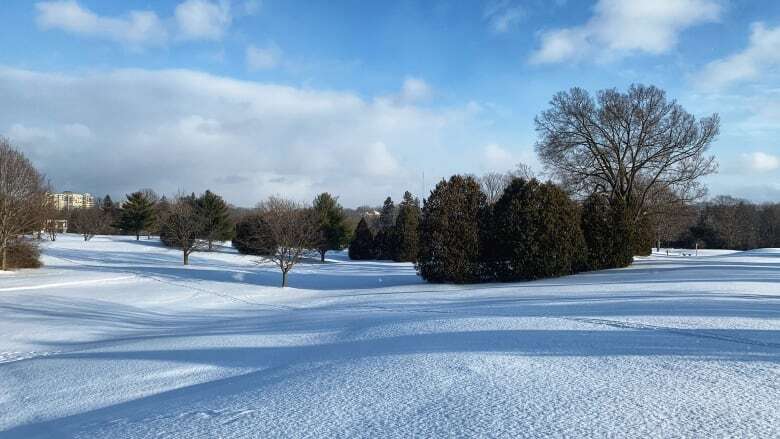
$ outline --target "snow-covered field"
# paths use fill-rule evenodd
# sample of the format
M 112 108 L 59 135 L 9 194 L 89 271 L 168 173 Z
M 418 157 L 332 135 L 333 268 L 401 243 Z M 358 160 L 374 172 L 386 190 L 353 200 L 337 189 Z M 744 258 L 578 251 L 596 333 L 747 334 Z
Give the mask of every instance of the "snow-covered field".
M 0 437 L 186 437 L 503 437 L 780 437 L 780 249 L 745 252 L 701 252 L 698 257 L 657 255 L 637 261 L 632 267 L 529 283 L 464 286 L 424 284 L 410 265 L 381 262 L 350 262 L 338 253 L 327 263 L 302 265 L 291 274 L 291 289 L 278 289 L 279 272 L 228 250 L 193 255 L 191 267 L 180 266 L 180 254 L 151 241 L 99 236 L 86 244 L 73 235 L 45 245 L 45 268 L 0 276 Z

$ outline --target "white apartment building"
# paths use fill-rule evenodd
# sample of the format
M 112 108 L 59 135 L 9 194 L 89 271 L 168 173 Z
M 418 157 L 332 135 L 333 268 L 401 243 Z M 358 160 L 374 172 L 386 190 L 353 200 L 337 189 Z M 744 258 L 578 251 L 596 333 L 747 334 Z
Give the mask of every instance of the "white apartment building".
M 59 210 L 65 210 L 85 208 L 90 208 L 95 206 L 95 199 L 90 193 L 75 193 L 68 191 L 64 191 L 66 192 L 49 194 L 49 196 L 52 201 L 54 206 Z

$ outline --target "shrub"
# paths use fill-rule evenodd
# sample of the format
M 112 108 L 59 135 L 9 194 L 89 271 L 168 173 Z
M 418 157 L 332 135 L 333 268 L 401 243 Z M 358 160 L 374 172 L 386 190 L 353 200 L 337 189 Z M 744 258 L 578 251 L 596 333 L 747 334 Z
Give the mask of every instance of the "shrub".
M 235 235 L 232 241 L 232 245 L 239 253 L 251 255 L 269 255 L 275 252 L 277 246 L 273 238 L 269 224 L 264 219 L 261 214 L 255 214 L 246 217 L 237 223 L 235 229 Z
M 551 183 L 541 183 L 535 180 L 514 179 L 509 185 L 496 203 L 493 210 L 493 230 L 492 236 L 496 241 L 496 252 L 498 259 L 496 266 L 496 274 L 501 281 L 530 280 L 571 274 L 581 269 L 583 265 L 584 245 L 578 208 L 563 190 Z
M 39 268 L 43 265 L 40 260 L 40 252 L 38 246 L 32 241 L 25 239 L 18 239 L 13 241 L 12 241 L 7 250 L 6 256 L 7 260 L 7 268 L 11 269 L 34 268 Z

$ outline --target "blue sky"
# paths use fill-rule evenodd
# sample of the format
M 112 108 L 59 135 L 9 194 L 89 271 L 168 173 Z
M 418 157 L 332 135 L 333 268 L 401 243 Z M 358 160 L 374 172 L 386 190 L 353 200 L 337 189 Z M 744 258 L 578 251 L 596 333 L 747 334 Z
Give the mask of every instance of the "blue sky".
M 619 1 L 343 1 L 50 1 L 34 2 L 6 0 L 0 20 L 0 98 L 9 106 L 0 115 L 0 132 L 22 148 L 59 188 L 117 195 L 147 186 L 162 192 L 215 190 L 237 205 L 250 205 L 273 193 L 306 200 L 323 189 L 340 195 L 344 205 L 377 204 L 387 195 L 398 197 L 407 189 L 423 194 L 440 177 L 459 172 L 505 171 L 521 160 L 541 170 L 535 158 L 533 120 L 554 93 L 577 85 L 592 91 L 637 83 L 656 84 L 698 117 L 719 112 L 723 131 L 711 150 L 720 161 L 720 173 L 707 179 L 712 195 L 730 194 L 759 201 L 780 200 L 780 1 L 668 0 L 649 2 Z

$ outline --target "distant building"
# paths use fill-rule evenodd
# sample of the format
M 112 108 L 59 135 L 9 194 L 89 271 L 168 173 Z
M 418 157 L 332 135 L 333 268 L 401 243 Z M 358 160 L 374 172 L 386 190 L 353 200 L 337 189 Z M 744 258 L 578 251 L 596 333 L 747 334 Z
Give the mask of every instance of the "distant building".
M 75 193 L 68 191 L 57 193 L 48 194 L 55 208 L 59 210 L 68 210 L 75 209 L 90 208 L 95 206 L 95 199 L 90 193 Z

